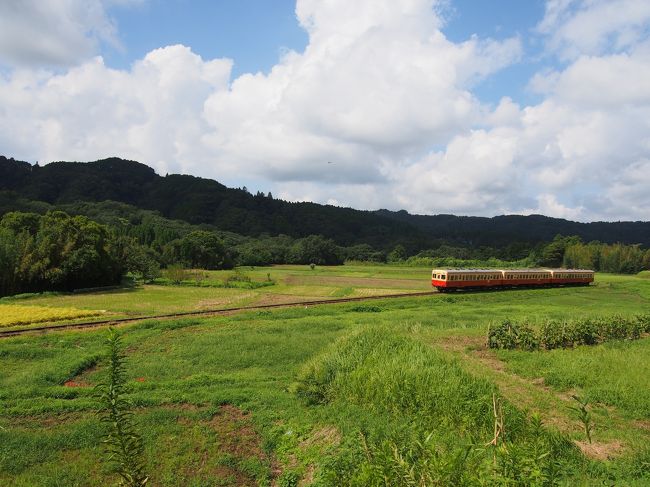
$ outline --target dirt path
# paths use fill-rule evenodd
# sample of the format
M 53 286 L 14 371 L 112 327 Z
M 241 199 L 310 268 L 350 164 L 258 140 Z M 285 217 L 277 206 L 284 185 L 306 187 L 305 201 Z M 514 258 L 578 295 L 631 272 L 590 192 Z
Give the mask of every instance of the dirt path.
M 353 287 L 395 289 L 406 289 L 410 290 L 423 289 L 431 289 L 431 283 L 429 279 L 402 279 L 380 278 L 341 277 L 335 276 L 289 276 L 284 280 L 286 284 L 297 285 L 328 285 L 340 287 Z
M 560 392 L 546 385 L 543 377 L 532 379 L 521 377 L 509 371 L 506 363 L 500 360 L 494 352 L 487 348 L 484 338 L 463 336 L 453 336 L 437 340 L 433 344 L 461 359 L 468 371 L 476 376 L 487 378 L 497 385 L 502 395 L 509 401 L 521 409 L 540 414 L 545 424 L 569 435 L 586 456 L 600 460 L 605 460 L 619 456 L 630 447 L 620 439 L 628 437 L 630 431 L 640 432 L 638 423 L 624 418 L 615 408 L 597 404 L 591 404 L 591 412 L 595 422 L 594 443 L 575 439 L 584 437 L 583 426 L 573 415 L 568 406 L 575 406 L 575 402 L 570 395 L 578 391 Z M 650 442 L 650 431 L 645 435 Z

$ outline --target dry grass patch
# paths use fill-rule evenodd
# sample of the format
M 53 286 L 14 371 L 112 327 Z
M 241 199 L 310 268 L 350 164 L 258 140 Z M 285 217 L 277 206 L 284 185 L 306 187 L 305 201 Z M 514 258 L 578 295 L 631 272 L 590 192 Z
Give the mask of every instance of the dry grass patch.
M 580 449 L 585 456 L 602 461 L 610 460 L 619 456 L 624 453 L 625 447 L 620 441 L 615 441 L 607 443 L 601 443 L 597 442 L 589 443 L 586 441 L 575 441 L 575 443 Z
M 427 279 L 423 280 L 419 279 L 400 279 L 378 278 L 343 277 L 315 275 L 313 276 L 288 276 L 285 280 L 285 284 L 296 285 L 317 285 L 343 287 L 370 287 L 384 289 L 391 289 L 395 290 L 399 289 L 414 290 L 431 290 L 431 282 Z
M 56 307 L 34 306 L 18 305 L 9 304 L 5 305 L 0 305 L 0 327 L 5 327 L 37 323 L 62 321 L 101 315 L 106 312 L 103 310 L 86 310 L 69 307 Z

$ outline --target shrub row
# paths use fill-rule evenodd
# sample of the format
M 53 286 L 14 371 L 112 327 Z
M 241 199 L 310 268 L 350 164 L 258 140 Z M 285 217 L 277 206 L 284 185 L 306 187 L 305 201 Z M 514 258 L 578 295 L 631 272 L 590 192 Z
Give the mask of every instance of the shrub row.
M 640 338 L 643 333 L 650 333 L 650 314 L 631 317 L 616 316 L 599 318 L 588 318 L 565 321 L 549 320 L 539 328 L 535 328 L 526 323 L 517 323 L 507 320 L 497 325 L 491 325 L 488 330 L 488 335 L 487 339 L 489 348 L 535 350 L 542 349 L 569 348 L 581 345 L 592 345 L 612 340 L 634 340 Z

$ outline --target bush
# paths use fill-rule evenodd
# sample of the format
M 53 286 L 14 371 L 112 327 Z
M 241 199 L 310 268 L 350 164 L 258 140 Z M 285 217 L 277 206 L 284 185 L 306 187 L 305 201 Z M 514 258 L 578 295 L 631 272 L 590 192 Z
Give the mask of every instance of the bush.
M 237 287 L 232 285 L 235 283 L 250 283 L 251 279 L 246 273 L 239 268 L 236 268 L 234 272 L 227 276 L 224 281 L 225 287 Z
M 590 318 L 567 321 L 550 320 L 543 324 L 537 331 L 526 324 L 518 324 L 507 320 L 496 326 L 490 326 L 487 339 L 489 348 L 508 349 L 536 350 L 542 347 L 547 350 L 558 348 L 568 348 L 583 345 L 593 345 L 611 340 L 633 340 L 638 339 L 645 333 L 650 333 L 650 315 L 640 315 L 631 318 L 616 316 L 608 318 Z
M 535 350 L 539 348 L 539 339 L 533 329 L 529 326 L 525 324 L 520 325 L 513 323 L 509 320 L 505 320 L 500 325 L 494 326 L 491 325 L 488 332 L 488 344 L 489 348 L 509 349 L 520 348 L 527 350 Z

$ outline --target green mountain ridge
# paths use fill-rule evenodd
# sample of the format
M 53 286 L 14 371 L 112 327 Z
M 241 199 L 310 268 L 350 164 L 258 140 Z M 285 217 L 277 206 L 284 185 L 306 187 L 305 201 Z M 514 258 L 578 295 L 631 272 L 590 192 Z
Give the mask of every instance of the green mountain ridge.
M 583 223 L 537 215 L 508 215 L 492 217 L 441 215 L 414 215 L 404 211 L 377 210 L 371 211 L 302 202 L 298 203 L 283 201 L 261 193 L 253 195 L 242 189 L 229 188 L 216 181 L 189 175 L 174 174 L 161 176 L 144 164 L 115 157 L 91 162 L 54 162 L 41 166 L 0 156 L 0 192 L 4 193 L 2 209 L 9 211 L 7 202 L 15 198 L 58 205 L 80 202 L 116 201 L 139 208 L 158 212 L 165 218 L 184 221 L 194 225 L 207 224 L 222 230 L 252 237 L 283 234 L 296 238 L 320 234 L 344 246 L 365 243 L 377 248 L 388 249 L 400 242 L 411 251 L 439 246 L 443 243 L 472 247 L 488 246 L 501 247 L 520 243 L 529 245 L 552 240 L 557 234 L 579 236 L 585 241 L 617 242 L 650 246 L 650 222 L 599 222 Z

